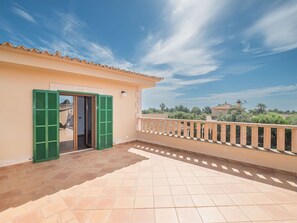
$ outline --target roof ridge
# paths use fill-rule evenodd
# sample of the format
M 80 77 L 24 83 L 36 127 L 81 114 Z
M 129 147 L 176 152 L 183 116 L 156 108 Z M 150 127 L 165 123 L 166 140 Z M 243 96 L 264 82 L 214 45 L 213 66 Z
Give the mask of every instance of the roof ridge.
M 62 56 L 61 52 L 57 51 L 54 53 L 50 53 L 49 51 L 45 50 L 44 51 L 34 48 L 28 48 L 23 45 L 20 45 L 16 46 L 9 42 L 2 42 L 1 44 L 0 42 L 0 46 L 7 46 L 16 49 L 20 49 L 26 51 L 32 52 L 40 54 L 45 54 L 49 56 L 56 57 L 67 60 L 75 61 L 89 65 L 96 66 L 97 66 L 108 69 L 122 72 L 139 76 L 147 78 L 155 79 L 160 81 L 164 79 L 163 77 L 159 77 L 145 74 L 128 70 L 123 69 L 111 66 L 104 64 L 97 63 L 92 61 L 88 61 L 85 59 L 81 59 L 74 57 L 74 58 L 67 55 L 63 56 Z

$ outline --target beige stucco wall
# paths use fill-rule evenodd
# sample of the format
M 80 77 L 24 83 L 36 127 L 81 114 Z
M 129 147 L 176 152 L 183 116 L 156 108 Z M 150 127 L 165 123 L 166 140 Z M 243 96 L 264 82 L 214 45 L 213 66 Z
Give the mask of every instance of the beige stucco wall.
M 138 98 L 140 91 L 138 86 L 125 84 L 117 81 L 107 80 L 89 76 L 74 75 L 68 72 L 51 71 L 51 70 L 28 67 L 3 63 L 0 63 L 0 155 L 0 166 L 27 161 L 33 157 L 33 143 L 32 90 L 35 89 L 49 90 L 51 85 L 55 83 L 67 85 L 81 86 L 81 89 L 89 88 L 100 89 L 101 92 L 107 95 L 112 95 L 114 99 L 114 123 L 113 127 L 114 131 L 114 144 L 135 140 L 136 138 L 136 120 L 137 112 L 141 111 L 138 107 L 140 104 Z M 123 98 L 120 93 L 123 90 L 127 92 L 127 97 Z
M 137 140 L 141 141 L 170 147 L 208 155 L 223 158 L 240 162 L 247 163 L 270 168 L 291 172 L 297 174 L 297 168 L 296 157 L 294 156 L 282 154 L 278 154 L 271 152 L 266 152 L 253 149 L 243 148 L 214 143 L 198 141 L 196 140 L 173 137 L 150 133 L 141 132 L 137 132 Z

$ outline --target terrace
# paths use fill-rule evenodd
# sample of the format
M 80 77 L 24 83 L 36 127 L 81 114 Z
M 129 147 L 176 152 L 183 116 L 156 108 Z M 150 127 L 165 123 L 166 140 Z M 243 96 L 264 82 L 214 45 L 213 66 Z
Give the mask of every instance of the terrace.
M 152 119 L 140 118 L 138 125 L 138 141 L 114 146 L 113 148 L 99 151 L 91 150 L 78 153 L 62 155 L 60 159 L 42 163 L 27 163 L 0 168 L 0 222 L 137 222 L 141 223 L 150 222 L 188 223 L 193 222 L 297 222 L 297 186 L 296 169 L 296 126 L 260 125 L 249 123 L 227 123 L 186 120 Z M 291 143 L 286 143 L 285 130 L 290 129 Z M 274 128 L 277 130 L 276 143 L 272 141 Z M 173 143 L 178 149 L 169 147 Z M 143 141 L 155 142 L 154 145 Z M 251 127 L 251 136 L 247 133 Z M 275 168 L 268 167 L 272 163 Z

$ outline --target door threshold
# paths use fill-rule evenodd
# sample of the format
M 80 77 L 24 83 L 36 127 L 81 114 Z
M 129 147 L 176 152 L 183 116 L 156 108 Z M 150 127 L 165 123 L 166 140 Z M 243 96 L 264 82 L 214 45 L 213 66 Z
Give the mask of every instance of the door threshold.
M 64 155 L 69 154 L 82 152 L 87 151 L 94 150 L 94 148 L 86 148 L 88 149 L 77 150 L 69 152 L 64 153 L 60 153 L 60 155 Z

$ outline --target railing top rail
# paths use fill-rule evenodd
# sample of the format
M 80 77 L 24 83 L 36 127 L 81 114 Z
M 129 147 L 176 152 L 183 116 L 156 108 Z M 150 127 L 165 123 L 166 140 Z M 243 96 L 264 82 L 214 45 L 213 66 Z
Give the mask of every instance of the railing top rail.
M 255 123 L 241 122 L 233 122 L 219 121 L 213 120 L 209 121 L 203 120 L 197 120 L 179 119 L 162 118 L 146 117 L 140 117 L 137 119 L 148 120 L 164 120 L 171 121 L 190 122 L 194 122 L 207 123 L 224 124 L 229 125 L 252 126 L 265 127 L 278 128 L 276 127 L 282 128 L 293 129 L 297 129 L 297 125 L 293 125 L 275 124 Z

